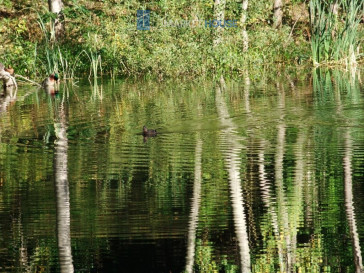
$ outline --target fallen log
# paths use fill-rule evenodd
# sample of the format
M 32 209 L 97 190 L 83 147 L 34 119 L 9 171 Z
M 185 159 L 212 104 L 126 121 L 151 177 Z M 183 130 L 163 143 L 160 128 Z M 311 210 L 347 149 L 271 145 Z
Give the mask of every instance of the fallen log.
M 15 75 L 17 76 L 15 77 L 20 78 L 28 82 L 34 84 L 32 85 L 36 85 L 40 87 L 41 87 L 41 84 L 40 84 L 25 77 L 18 74 Z

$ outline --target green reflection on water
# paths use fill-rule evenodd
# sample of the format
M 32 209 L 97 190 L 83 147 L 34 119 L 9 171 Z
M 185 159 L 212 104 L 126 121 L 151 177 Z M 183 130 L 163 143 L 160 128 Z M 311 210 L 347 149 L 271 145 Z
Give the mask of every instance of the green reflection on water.
M 212 272 L 216 271 L 231 272 L 359 272 L 362 268 L 360 241 L 363 236 L 363 182 L 364 164 L 363 104 L 360 78 L 339 71 L 315 70 L 311 76 L 284 72 L 273 80 L 253 79 L 245 72 L 240 82 L 213 82 L 163 83 L 122 81 L 80 82 L 79 87 L 63 84 L 58 95 L 52 96 L 41 90 L 21 87 L 12 103 L 3 96 L 0 120 L 0 270 L 19 272 L 26 271 L 64 272 L 63 263 L 71 261 L 75 271 L 113 272 L 121 267 L 129 272 Z M 158 137 L 143 138 L 141 131 L 143 125 L 158 130 Z M 62 127 L 68 131 L 61 137 Z

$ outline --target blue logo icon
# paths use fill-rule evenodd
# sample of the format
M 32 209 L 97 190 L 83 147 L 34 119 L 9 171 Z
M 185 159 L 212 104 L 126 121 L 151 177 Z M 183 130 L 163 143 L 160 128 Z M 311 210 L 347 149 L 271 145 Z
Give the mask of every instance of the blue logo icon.
M 150 30 L 150 10 L 137 10 L 137 30 Z

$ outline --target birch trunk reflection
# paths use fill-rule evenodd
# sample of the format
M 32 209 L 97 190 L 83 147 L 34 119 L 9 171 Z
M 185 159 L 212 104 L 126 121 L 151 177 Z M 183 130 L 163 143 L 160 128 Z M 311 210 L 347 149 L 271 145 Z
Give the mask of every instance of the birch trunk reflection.
M 10 86 L 5 89 L 3 94 L 1 95 L 0 96 L 0 114 L 3 113 L 5 113 L 8 109 L 9 106 L 14 103 L 17 99 L 17 89 L 14 88 L 14 86 Z
M 303 188 L 305 179 L 306 159 L 305 161 L 304 150 L 305 142 L 307 138 L 307 134 L 300 127 L 295 147 L 295 160 L 294 183 L 293 194 L 292 199 L 290 203 L 292 207 L 292 212 L 290 213 L 290 217 L 289 221 L 290 225 L 290 248 L 291 254 L 289 263 L 291 272 L 295 270 L 293 266 L 297 263 L 296 262 L 297 234 L 298 232 L 300 217 L 303 213 Z
M 285 94 L 282 89 L 279 93 L 279 99 L 278 106 L 280 113 L 280 122 L 277 126 L 278 131 L 277 134 L 277 139 L 275 159 L 275 182 L 277 198 L 278 211 L 278 215 L 280 230 L 280 235 L 278 241 L 278 248 L 280 260 L 280 264 L 281 272 L 286 272 L 291 267 L 290 260 L 291 253 L 290 252 L 290 242 L 289 233 L 288 214 L 286 200 L 284 192 L 283 173 L 283 166 L 285 139 L 285 132 L 286 130 L 284 120 L 285 98 Z M 283 251 L 284 244 L 288 250 Z M 284 238 L 285 244 L 283 243 L 281 238 Z
M 68 173 L 68 144 L 66 119 L 63 101 L 59 109 L 59 122 L 55 124 L 55 130 L 57 139 L 55 142 L 55 157 L 54 164 L 57 210 L 57 230 L 58 244 L 60 268 L 62 273 L 70 273 L 74 272 L 71 249 L 70 224 L 70 201 L 69 196 Z
M 196 144 L 195 157 L 195 169 L 194 184 L 191 210 L 189 228 L 188 235 L 188 239 L 186 265 L 186 272 L 188 273 L 193 272 L 194 259 L 195 253 L 195 241 L 199 210 L 201 197 L 201 190 L 202 172 L 201 168 L 202 146 L 202 141 L 198 134 L 198 139 Z
M 246 69 L 243 73 L 244 75 L 244 98 L 246 113 L 251 114 L 250 99 L 250 82 L 249 73 Z
M 305 172 L 307 168 L 307 161 L 305 156 L 304 149 L 307 139 L 307 131 L 300 127 L 298 133 L 297 140 L 294 147 L 294 153 L 295 165 L 293 187 L 289 196 L 287 192 L 287 187 L 284 182 L 284 163 L 286 139 L 285 108 L 285 94 L 282 86 L 277 86 L 280 90 L 277 104 L 279 111 L 279 122 L 277 126 L 277 141 L 275 151 L 274 175 L 276 195 L 276 200 L 274 200 L 274 195 L 270 188 L 270 182 L 265 169 L 265 156 L 266 142 L 261 139 L 259 153 L 259 177 L 260 187 L 262 194 L 262 199 L 271 217 L 273 230 L 277 244 L 278 258 L 280 268 L 280 272 L 293 272 L 296 264 L 297 235 L 300 222 L 300 218 L 303 214 L 303 189 L 306 178 Z
M 216 91 L 216 105 L 221 124 L 223 125 L 223 129 L 222 136 L 229 149 L 228 151 L 223 151 L 225 157 L 226 167 L 228 171 L 229 179 L 230 194 L 231 198 L 234 218 L 235 230 L 239 245 L 241 264 L 241 272 L 250 272 L 251 268 L 250 253 L 246 221 L 244 209 L 244 200 L 241 187 L 241 180 L 240 173 L 241 161 L 240 154 L 244 146 L 239 141 L 239 137 L 234 132 L 236 127 L 230 118 L 226 104 L 222 96 L 222 86 L 217 84 Z
M 350 233 L 352 241 L 354 258 L 356 272 L 359 273 L 363 272 L 363 268 L 362 257 L 359 239 L 359 235 L 357 229 L 356 219 L 355 212 L 353 197 L 352 172 L 352 163 L 351 163 L 353 151 L 352 142 L 349 131 L 346 131 L 345 138 L 345 152 L 343 162 L 344 167 L 345 183 L 345 199 L 346 213 L 350 230 Z
M 280 235 L 277 212 L 274 206 L 271 202 L 272 196 L 272 192 L 270 188 L 270 184 L 267 174 L 265 170 L 265 149 L 266 145 L 263 139 L 260 144 L 259 155 L 258 153 L 259 163 L 259 177 L 260 187 L 262 194 L 262 199 L 270 214 L 271 213 L 273 230 L 278 244 L 278 252 L 280 267 L 282 272 L 283 264 L 283 247 L 280 241 Z

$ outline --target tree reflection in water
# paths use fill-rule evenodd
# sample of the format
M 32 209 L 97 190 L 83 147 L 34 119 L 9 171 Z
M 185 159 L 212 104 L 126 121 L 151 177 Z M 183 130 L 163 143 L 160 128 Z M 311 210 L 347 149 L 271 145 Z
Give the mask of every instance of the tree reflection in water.
M 68 142 L 67 133 L 66 116 L 64 106 L 64 97 L 56 114 L 55 130 L 57 138 L 55 142 L 54 165 L 56 195 L 57 211 L 57 232 L 60 268 L 62 273 L 70 273 L 74 272 L 71 249 L 70 222 L 70 200 L 69 196 L 68 173 Z
M 223 151 L 225 159 L 226 168 L 228 171 L 230 194 L 232 205 L 236 236 L 238 240 L 241 265 L 241 272 L 251 272 L 251 262 L 246 219 L 244 208 L 244 198 L 242 193 L 240 172 L 241 160 L 240 154 L 243 150 L 243 146 L 240 142 L 239 138 L 235 133 L 237 127 L 231 120 L 226 103 L 223 98 L 222 94 L 225 84 L 223 77 L 221 77 L 220 82 L 216 87 L 216 105 L 221 124 L 223 126 L 222 137 L 224 143 L 225 141 L 229 150 Z

